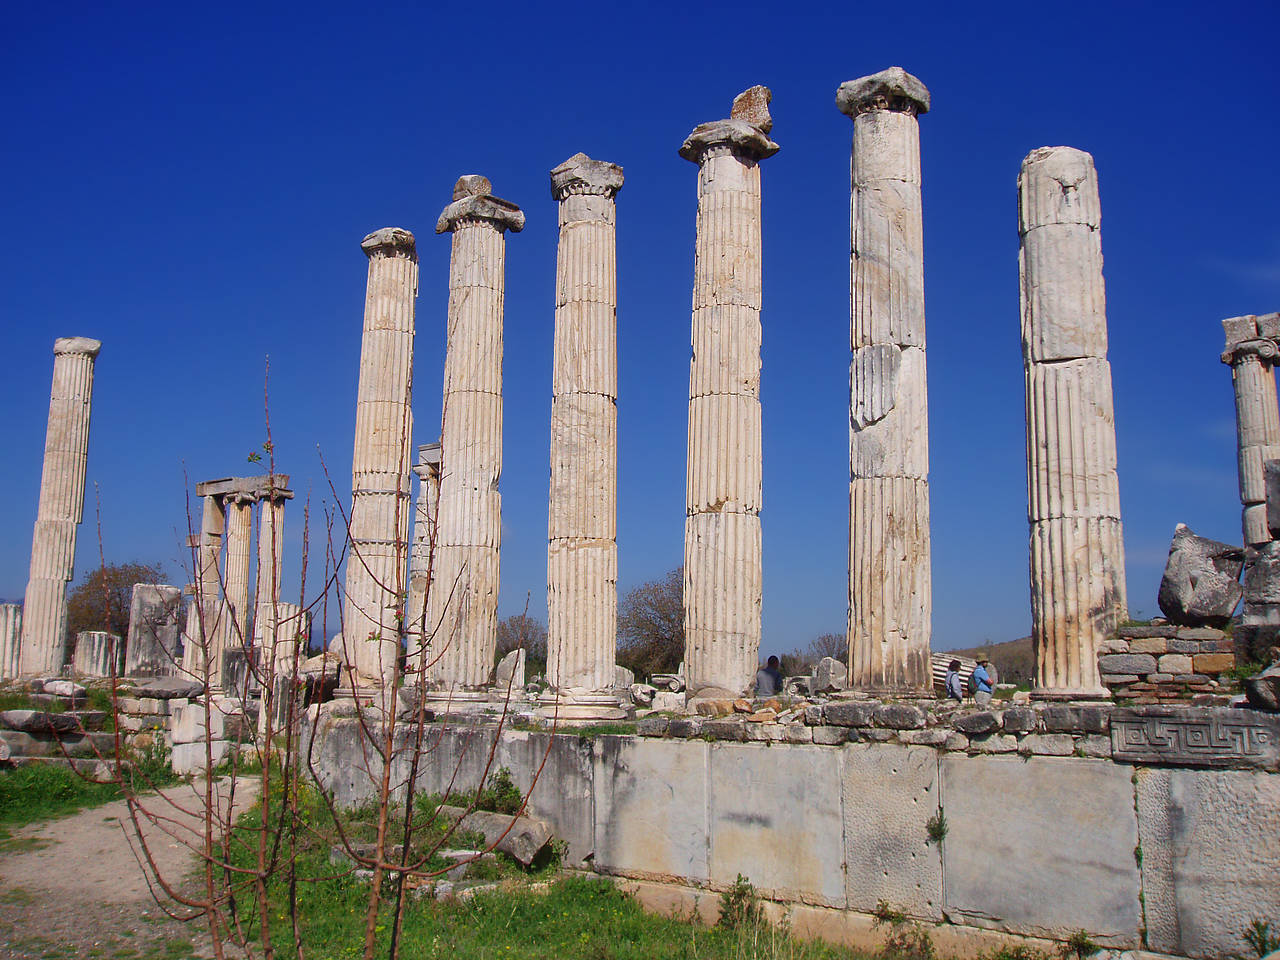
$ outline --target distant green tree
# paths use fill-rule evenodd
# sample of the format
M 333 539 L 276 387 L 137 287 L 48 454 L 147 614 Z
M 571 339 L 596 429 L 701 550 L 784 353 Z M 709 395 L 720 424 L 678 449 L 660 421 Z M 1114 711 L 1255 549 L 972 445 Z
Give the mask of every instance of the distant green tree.
M 69 648 L 80 631 L 106 631 L 123 638 L 127 638 L 133 585 L 140 583 L 154 584 L 165 582 L 166 573 L 161 565 L 134 561 L 97 568 L 89 572 L 82 581 L 68 592 L 68 616 L 67 623 Z
M 547 627 L 534 618 L 522 613 L 505 618 L 498 624 L 497 645 L 497 660 L 516 649 L 524 648 L 526 652 L 525 667 L 526 677 L 545 675 L 547 652 Z
M 675 672 L 684 658 L 685 642 L 683 600 L 683 567 L 678 567 L 659 579 L 643 583 L 627 593 L 619 603 L 618 622 L 617 663 L 633 671 L 639 679 L 655 674 Z

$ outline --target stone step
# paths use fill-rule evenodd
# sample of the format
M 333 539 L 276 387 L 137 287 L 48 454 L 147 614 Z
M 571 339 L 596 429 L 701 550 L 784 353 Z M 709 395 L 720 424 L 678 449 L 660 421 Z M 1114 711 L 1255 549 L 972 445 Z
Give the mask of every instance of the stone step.
M 115 734 L 108 732 L 90 732 L 79 734 L 65 734 L 60 737 L 48 736 L 15 730 L 0 730 L 0 742 L 7 744 L 12 757 L 61 757 L 65 754 L 75 757 L 113 756 L 115 751 Z

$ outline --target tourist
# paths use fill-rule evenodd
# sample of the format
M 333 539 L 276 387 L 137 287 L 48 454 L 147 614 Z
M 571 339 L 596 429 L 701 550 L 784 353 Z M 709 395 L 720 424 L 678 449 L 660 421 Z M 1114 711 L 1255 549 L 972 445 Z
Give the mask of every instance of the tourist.
M 778 695 L 781 691 L 783 681 L 778 656 L 770 656 L 765 667 L 758 670 L 756 677 L 755 696 L 760 697 L 770 697 Z
M 970 685 L 974 693 L 975 702 L 980 706 L 986 706 L 990 704 L 994 687 L 993 681 L 988 670 L 989 660 L 985 657 L 978 657 L 977 664 L 970 679 Z
M 961 662 L 953 659 L 948 667 L 945 679 L 945 690 L 947 698 L 958 702 L 963 701 L 964 695 L 960 676 Z

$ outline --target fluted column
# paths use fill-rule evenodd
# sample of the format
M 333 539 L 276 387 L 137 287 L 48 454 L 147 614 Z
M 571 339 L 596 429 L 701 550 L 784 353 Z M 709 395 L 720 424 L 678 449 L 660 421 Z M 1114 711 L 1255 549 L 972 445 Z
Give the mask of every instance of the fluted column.
M 226 523 L 225 534 L 226 549 L 224 593 L 233 618 L 228 625 L 227 647 L 245 647 L 250 639 L 249 628 L 250 575 L 253 549 L 253 515 L 256 497 L 235 495 L 225 498 Z
M 17 676 L 19 672 L 20 642 L 21 638 L 22 606 L 16 603 L 0 604 L 0 679 L 10 679 Z
M 57 674 L 66 659 L 67 624 L 66 587 L 74 572 L 77 528 L 82 519 L 95 359 L 101 348 L 101 342 L 80 336 L 56 339 L 54 349 L 55 358 L 38 510 L 33 537 L 29 580 L 24 603 L 20 652 L 20 673 L 24 675 Z
M 679 155 L 699 165 L 690 369 L 684 581 L 687 686 L 692 696 L 740 695 L 748 690 L 758 666 L 762 601 L 760 368 L 762 280 L 760 161 L 776 153 L 779 146 L 770 139 L 769 89 L 756 85 L 735 98 L 729 119 L 698 125 L 682 145 Z
M 273 487 L 259 497 L 257 541 L 257 556 L 255 568 L 254 615 L 254 637 L 263 636 L 269 639 L 270 635 L 258 629 L 257 622 L 263 620 L 269 624 L 275 622 L 276 614 L 272 607 L 282 601 L 281 589 L 285 503 L 294 494 L 290 491 Z
M 222 578 L 219 567 L 225 522 L 225 517 L 220 496 L 203 495 L 200 533 L 194 537 L 195 560 L 194 583 L 190 588 L 192 599 L 187 611 L 187 623 L 184 639 L 184 670 L 191 678 L 206 680 L 206 663 L 216 665 L 209 672 L 208 680 L 220 687 L 221 662 L 227 622 L 225 605 L 221 601 Z
M 837 93 L 836 106 L 853 120 L 851 172 L 850 477 L 848 635 L 851 686 L 877 694 L 928 693 L 931 689 L 931 554 L 928 473 L 928 427 L 920 153 L 917 116 L 930 110 L 930 94 L 921 81 L 897 67 L 842 84 Z
M 369 260 L 359 379 L 352 474 L 353 493 L 343 615 L 343 657 L 355 671 L 357 684 L 390 684 L 394 677 L 400 646 L 400 615 L 403 609 L 410 520 L 410 488 L 412 417 L 411 399 L 415 304 L 418 286 L 418 264 L 414 235 L 400 228 L 386 228 L 367 235 L 361 245 Z
M 1258 546 L 1271 540 L 1267 519 L 1264 467 L 1267 460 L 1280 458 L 1280 425 L 1274 367 L 1279 353 L 1275 338 L 1280 335 L 1280 313 L 1260 316 L 1248 315 L 1222 321 L 1227 343 L 1220 359 L 1231 367 L 1236 407 L 1239 479 L 1244 545 Z
M 1097 177 L 1091 155 L 1072 147 L 1037 148 L 1024 160 L 1019 178 L 1019 216 L 1023 355 L 1026 380 L 1028 499 L 1033 644 L 1037 675 L 1033 696 L 1056 699 L 1105 697 L 1097 669 L 1097 647 L 1126 616 L 1124 559 L 1110 367 L 1106 358 L 1107 334 Z
M 548 553 L 548 630 L 547 679 L 553 693 L 563 701 L 618 707 L 612 691 L 615 671 L 617 550 L 616 541 L 617 448 L 616 267 L 616 195 L 623 183 L 622 167 L 578 154 L 551 170 L 551 191 L 560 208 L 552 387 Z
M 502 463 L 502 379 L 505 231 L 522 231 L 526 217 L 513 203 L 492 196 L 488 179 L 473 175 L 458 179 L 451 202 L 441 214 L 435 231 L 452 233 L 442 427 L 442 453 L 434 589 L 440 593 L 440 620 L 428 651 L 428 680 L 445 689 L 476 690 L 486 685 L 495 664 L 501 516 L 499 485 Z
M 436 527 L 439 507 L 441 444 L 437 442 L 418 446 L 418 462 L 413 471 L 419 480 L 418 495 L 415 508 L 410 563 L 410 582 L 406 614 L 406 627 L 408 634 L 408 670 L 416 677 L 422 673 L 422 653 L 437 629 L 440 598 L 433 585 L 437 538 Z

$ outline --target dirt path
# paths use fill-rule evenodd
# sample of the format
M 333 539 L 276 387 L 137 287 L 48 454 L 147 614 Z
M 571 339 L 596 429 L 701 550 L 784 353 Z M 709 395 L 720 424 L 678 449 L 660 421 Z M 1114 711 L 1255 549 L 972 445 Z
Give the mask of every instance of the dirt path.
M 16 830 L 0 852 L 0 958 L 43 958 L 88 958 L 104 960 L 175 960 L 212 955 L 201 922 L 186 923 L 170 918 L 155 902 L 138 859 L 141 855 L 124 800 L 115 802 Z M 200 820 L 175 808 L 175 804 L 191 811 L 202 809 L 203 784 L 182 784 L 163 791 L 172 804 L 157 796 L 146 798 L 145 809 L 175 822 L 168 824 L 147 824 L 143 830 L 151 855 L 168 883 L 188 883 L 199 861 L 183 841 L 194 842 Z M 237 784 L 235 802 L 237 813 L 252 802 L 257 782 L 243 779 Z M 227 807 L 227 780 L 218 785 L 220 807 Z

